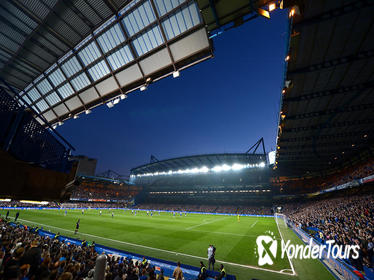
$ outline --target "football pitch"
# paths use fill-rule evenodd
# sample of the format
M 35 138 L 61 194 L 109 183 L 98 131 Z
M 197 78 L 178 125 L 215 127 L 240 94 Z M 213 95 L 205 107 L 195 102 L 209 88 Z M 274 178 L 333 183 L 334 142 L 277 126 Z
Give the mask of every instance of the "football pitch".
M 272 233 L 276 240 L 290 240 L 295 244 L 303 244 L 292 230 L 288 229 L 283 221 L 277 221 L 272 217 L 254 217 L 241 216 L 239 222 L 236 216 L 197 214 L 178 215 L 174 216 L 167 212 L 154 212 L 153 217 L 140 210 L 134 216 L 130 210 L 113 210 L 114 217 L 111 216 L 112 210 L 102 209 L 102 216 L 97 209 L 87 209 L 83 215 L 81 210 L 68 210 L 65 217 L 65 210 L 38 210 L 21 210 L 18 222 L 31 226 L 36 225 L 52 232 L 68 236 L 95 242 L 107 246 L 152 257 L 198 266 L 201 259 L 207 266 L 207 249 L 210 243 L 217 247 L 216 256 L 216 271 L 221 262 L 225 266 L 227 273 L 235 275 L 239 280 L 258 279 L 335 279 L 319 260 L 303 260 L 283 258 L 277 253 L 272 265 L 259 266 L 256 239 L 259 235 Z M 78 235 L 74 235 L 75 224 L 80 218 L 80 227 Z M 11 210 L 9 216 L 14 217 L 17 210 Z M 1 210 L 2 217 L 7 210 Z M 280 250 L 280 242 L 278 242 L 278 253 Z

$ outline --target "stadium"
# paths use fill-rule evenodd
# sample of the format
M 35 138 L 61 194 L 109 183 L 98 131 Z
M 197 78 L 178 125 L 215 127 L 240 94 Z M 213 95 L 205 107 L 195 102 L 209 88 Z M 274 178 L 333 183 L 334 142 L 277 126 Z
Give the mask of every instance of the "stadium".
M 374 2 L 369 0 L 245 0 L 2 0 L 0 8 L 0 279 L 33 280 L 183 280 L 350 279 L 374 280 L 374 143 L 373 138 Z

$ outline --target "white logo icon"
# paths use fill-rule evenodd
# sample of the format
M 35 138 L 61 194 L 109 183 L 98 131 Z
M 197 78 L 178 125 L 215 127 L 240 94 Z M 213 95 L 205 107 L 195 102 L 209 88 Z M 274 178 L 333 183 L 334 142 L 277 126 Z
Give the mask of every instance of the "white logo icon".
M 287 257 L 289 259 L 313 259 L 322 258 L 323 254 L 325 254 L 327 259 L 331 258 L 334 259 L 341 258 L 346 259 L 350 258 L 357 259 L 359 256 L 360 245 L 342 245 L 334 244 L 336 240 L 328 240 L 323 244 L 316 243 L 311 237 L 308 244 L 292 244 L 290 240 L 286 242 L 282 239 L 280 242 L 280 258 L 283 259 Z M 254 253 L 258 259 L 258 266 L 273 265 L 277 255 L 278 243 L 274 233 L 270 231 L 266 231 L 264 235 L 261 235 L 256 238 L 256 245 L 254 249 Z
M 266 264 L 271 265 L 273 265 L 273 261 L 276 257 L 277 249 L 277 241 L 276 241 L 273 233 L 269 231 L 270 235 L 262 235 L 257 237 L 256 241 L 258 253 L 258 266 L 262 266 Z

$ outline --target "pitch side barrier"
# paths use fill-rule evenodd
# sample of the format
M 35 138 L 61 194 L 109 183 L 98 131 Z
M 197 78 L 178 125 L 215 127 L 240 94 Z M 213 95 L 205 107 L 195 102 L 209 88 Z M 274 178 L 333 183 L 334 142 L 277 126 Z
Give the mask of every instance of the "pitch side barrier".
M 85 207 L 68 207 L 64 208 L 50 207 L 0 207 L 0 209 L 27 210 L 81 210 L 125 210 L 144 211 L 161 212 L 172 213 L 174 212 L 179 214 L 180 213 L 185 214 L 183 213 L 194 214 L 199 214 L 216 215 L 220 215 L 237 216 L 238 214 L 228 213 L 220 213 L 206 212 L 184 211 L 159 210 L 148 209 L 126 208 L 105 208 L 93 207 L 89 208 Z M 240 216 L 261 217 L 267 217 L 274 218 L 274 215 L 264 215 L 244 214 L 240 214 L 238 215 Z
M 158 275 L 163 269 L 164 276 L 169 277 L 169 280 L 173 279 L 172 277 L 174 269 L 176 268 L 177 264 L 173 262 L 150 257 L 138 254 L 116 249 L 95 243 L 95 251 L 99 254 L 103 254 L 120 258 L 120 262 L 123 262 L 124 258 L 131 260 L 134 262 L 138 261 L 142 262 L 144 256 L 149 264 L 155 268 L 155 271 Z M 183 264 L 181 266 L 185 280 L 196 280 L 201 268 Z M 61 235 L 56 238 L 60 241 L 68 245 L 73 244 L 73 245 L 82 246 L 82 240 L 77 239 L 64 236 Z M 56 234 L 51 232 L 40 229 L 36 233 L 43 237 L 48 237 L 52 239 L 56 237 Z M 214 280 L 219 274 L 218 272 L 214 271 L 207 270 L 208 274 L 207 280 Z M 236 280 L 236 277 L 233 275 L 228 275 L 222 280 Z M 18 227 L 24 228 L 23 225 L 11 222 L 10 224 L 15 227 L 20 226 Z
M 327 258 L 327 248 L 323 248 L 322 258 L 319 259 L 338 280 L 342 275 L 344 279 L 351 280 L 358 280 L 363 279 L 353 272 L 358 270 L 347 263 L 343 260 L 338 258 Z M 294 223 L 288 220 L 286 216 L 282 215 L 274 215 L 277 217 L 282 219 L 296 234 L 305 244 L 309 244 L 311 237 L 312 239 L 312 246 L 316 245 L 321 246 L 323 245 L 303 230 L 295 225 Z M 368 280 L 370 279 L 364 276 L 364 280 Z

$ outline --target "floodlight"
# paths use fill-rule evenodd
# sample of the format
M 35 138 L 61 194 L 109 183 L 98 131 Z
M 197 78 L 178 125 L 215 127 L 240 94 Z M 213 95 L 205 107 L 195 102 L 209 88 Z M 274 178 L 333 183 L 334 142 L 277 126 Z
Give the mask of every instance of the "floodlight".
M 56 123 L 55 125 L 52 126 L 53 129 L 56 129 L 57 127 Z
M 231 168 L 233 168 L 231 169 L 235 171 L 242 170 L 244 167 L 244 165 L 236 163 L 234 164 L 233 164 Z
M 140 87 L 140 91 L 144 91 L 148 88 L 144 85 Z
M 265 166 L 265 162 L 261 162 L 259 165 L 259 167 L 264 168 Z
M 121 94 L 120 97 L 121 100 L 123 100 L 127 98 L 127 95 L 125 94 Z
M 222 166 L 218 165 L 215 166 L 211 169 L 215 172 L 218 172 L 222 171 Z
M 221 168 L 222 168 L 222 171 L 227 171 L 231 170 L 231 166 L 227 165 L 228 164 L 223 164 Z
M 87 115 L 91 113 L 92 111 L 89 109 L 88 108 L 85 112 Z
M 205 166 L 204 166 L 199 169 L 201 173 L 207 173 L 209 170 L 209 168 Z
M 291 17 L 295 15 L 295 8 L 292 8 L 289 14 L 289 17 Z
M 108 108 L 111 108 L 115 105 L 111 102 L 112 101 L 106 103 L 106 104 Z
M 276 9 L 276 4 L 273 2 L 269 4 L 268 8 L 269 12 L 270 12 Z
M 115 105 L 119 103 L 120 99 L 121 98 L 117 98 L 113 100 L 113 104 Z
M 272 151 L 268 153 L 268 155 L 269 163 L 272 164 L 276 163 L 276 152 L 274 151 Z
M 80 117 L 78 115 L 74 115 L 73 118 L 74 119 L 78 119 Z
M 257 9 L 259 15 L 260 15 L 266 18 L 270 18 L 270 16 L 269 12 L 263 9 L 259 8 L 258 7 L 258 11 Z
M 60 120 L 58 123 L 59 126 L 62 126 L 63 124 L 62 120 L 61 122 Z
M 173 78 L 176 78 L 180 76 L 180 72 L 178 71 L 174 71 L 173 74 Z

